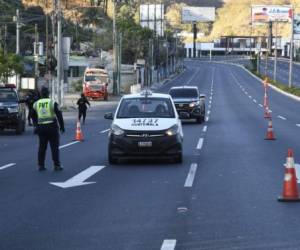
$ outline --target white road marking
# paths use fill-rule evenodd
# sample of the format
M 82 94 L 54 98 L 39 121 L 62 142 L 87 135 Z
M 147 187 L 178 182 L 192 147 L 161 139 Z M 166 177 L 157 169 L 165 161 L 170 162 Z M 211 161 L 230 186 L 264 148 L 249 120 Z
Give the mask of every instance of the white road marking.
M 197 69 L 195 73 L 194 73 L 190 79 L 186 84 L 189 85 L 193 79 L 199 71 L 201 69 Z
M 283 120 L 288 120 L 284 117 L 279 115 L 277 117 Z M 270 112 L 271 112 L 271 111 L 270 110 Z
M 196 163 L 192 163 L 187 177 L 185 182 L 184 187 L 192 187 L 196 172 L 197 168 L 197 164 Z
M 205 120 L 207 123 L 209 121 L 210 117 L 208 115 Z
M 176 245 L 176 242 L 178 242 L 174 239 L 168 239 L 164 240 L 164 241 L 161 247 L 161 250 L 174 250 Z
M 262 108 L 263 108 L 263 105 L 261 104 L 258 105 Z
M 254 101 L 252 102 L 257 103 L 257 100 L 255 99 L 252 100 Z
M 300 127 L 300 124 L 296 124 L 296 126 Z
M 205 132 L 207 131 L 207 126 L 204 126 L 202 131 Z
M 204 139 L 202 138 L 200 138 L 197 145 L 196 149 L 201 150 L 203 145 Z
M 61 149 L 75 144 L 81 141 L 76 141 L 63 145 L 59 146 L 59 149 Z
M 90 167 L 84 170 L 78 174 L 64 182 L 50 182 L 51 185 L 54 185 L 63 188 L 67 188 L 85 185 L 97 183 L 95 182 L 85 182 L 85 180 L 86 180 L 101 170 L 105 168 L 105 166 L 90 166 Z
M 210 100 L 212 100 L 212 98 L 214 97 L 210 96 Z
M 210 105 L 212 102 L 212 100 L 210 100 L 209 103 Z
M 111 130 L 109 129 L 105 129 L 107 130 L 103 130 L 99 133 L 101 134 L 105 133 Z
M 207 115 L 210 115 L 211 111 L 209 109 L 207 112 Z
M 0 167 L 0 170 L 4 170 L 5 169 L 16 165 L 16 163 L 10 163 L 8 164 L 7 164 L 3 166 Z
M 248 93 L 249 92 L 245 91 L 245 94 L 248 95 Z
M 249 98 L 252 99 L 252 97 L 253 96 L 249 95 Z

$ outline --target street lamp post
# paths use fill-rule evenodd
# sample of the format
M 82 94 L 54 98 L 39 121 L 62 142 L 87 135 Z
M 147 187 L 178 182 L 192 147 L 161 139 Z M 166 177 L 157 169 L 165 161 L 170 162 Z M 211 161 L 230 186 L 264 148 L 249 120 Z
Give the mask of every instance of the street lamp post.
M 118 66 L 117 49 L 117 39 L 116 22 L 116 0 L 113 0 L 113 59 L 113 94 L 116 95 L 118 94 L 118 82 L 117 84 Z

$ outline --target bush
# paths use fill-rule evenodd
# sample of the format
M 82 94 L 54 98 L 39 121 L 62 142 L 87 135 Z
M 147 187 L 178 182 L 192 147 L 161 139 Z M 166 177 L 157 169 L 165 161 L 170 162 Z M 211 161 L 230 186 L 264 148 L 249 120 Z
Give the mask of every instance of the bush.
M 81 80 L 73 81 L 71 84 L 72 89 L 76 92 L 82 92 L 82 83 L 83 79 L 79 79 Z

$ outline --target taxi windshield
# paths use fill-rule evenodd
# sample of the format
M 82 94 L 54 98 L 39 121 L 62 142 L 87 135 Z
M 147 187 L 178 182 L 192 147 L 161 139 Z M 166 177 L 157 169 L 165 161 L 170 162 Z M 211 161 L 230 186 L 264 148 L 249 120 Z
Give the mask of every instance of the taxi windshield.
M 133 98 L 123 99 L 120 105 L 119 110 L 117 114 L 117 118 L 174 118 L 175 116 L 174 110 L 170 99 L 166 98 L 152 98 L 148 97 L 146 98 Z
M 16 93 L 10 89 L 0 89 L 0 102 L 17 102 L 18 100 Z

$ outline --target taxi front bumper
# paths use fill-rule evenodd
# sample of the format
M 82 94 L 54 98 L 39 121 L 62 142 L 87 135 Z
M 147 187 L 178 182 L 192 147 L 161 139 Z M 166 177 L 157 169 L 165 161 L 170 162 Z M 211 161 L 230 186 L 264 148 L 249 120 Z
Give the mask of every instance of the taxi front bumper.
M 178 134 L 170 136 L 166 135 L 156 136 L 152 136 L 146 133 L 139 136 L 129 136 L 127 135 L 117 136 L 113 134 L 110 134 L 109 139 L 109 151 L 112 156 L 119 159 L 129 159 L 134 158 L 138 159 L 153 158 L 169 158 L 175 156 L 182 153 L 182 137 Z

